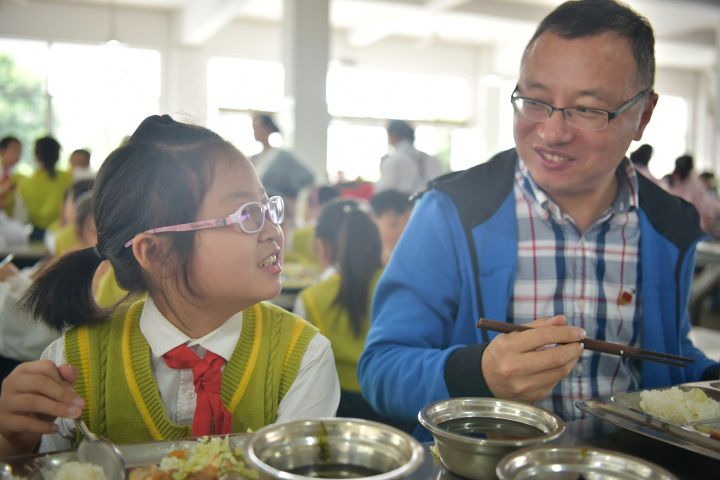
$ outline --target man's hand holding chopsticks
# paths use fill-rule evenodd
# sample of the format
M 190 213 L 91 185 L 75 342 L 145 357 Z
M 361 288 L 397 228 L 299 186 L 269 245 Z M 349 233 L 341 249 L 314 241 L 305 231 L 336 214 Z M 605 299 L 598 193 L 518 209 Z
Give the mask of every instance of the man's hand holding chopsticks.
M 487 385 L 496 397 L 531 402 L 538 401 L 546 397 L 557 383 L 571 372 L 583 352 L 583 346 L 579 341 L 586 337 L 585 331 L 581 328 L 565 325 L 565 316 L 559 315 L 554 317 L 538 319 L 528 324 L 534 330 L 497 335 L 486 347 L 481 360 L 481 369 Z

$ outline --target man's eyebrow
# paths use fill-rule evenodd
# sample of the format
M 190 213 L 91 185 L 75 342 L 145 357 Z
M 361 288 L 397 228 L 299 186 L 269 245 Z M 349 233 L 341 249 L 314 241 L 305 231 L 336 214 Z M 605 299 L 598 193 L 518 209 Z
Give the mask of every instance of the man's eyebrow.
M 586 89 L 576 92 L 575 95 L 577 97 L 591 97 L 603 101 L 608 102 L 610 101 L 607 96 L 607 92 L 601 89 Z M 546 92 L 550 91 L 550 88 L 543 84 L 538 82 L 530 82 L 524 89 L 531 90 L 529 89 L 540 90 Z

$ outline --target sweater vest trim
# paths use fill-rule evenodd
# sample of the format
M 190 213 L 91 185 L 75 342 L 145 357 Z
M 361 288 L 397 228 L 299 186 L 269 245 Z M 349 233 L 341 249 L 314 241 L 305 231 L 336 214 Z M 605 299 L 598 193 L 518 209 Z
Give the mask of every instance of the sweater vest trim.
M 233 353 L 233 357 L 248 358 L 247 365 L 244 365 L 240 362 L 228 362 L 223 373 L 223 379 L 234 380 L 239 378 L 239 382 L 222 382 L 221 391 L 221 396 L 229 411 L 233 413 L 242 399 L 248 387 L 251 377 L 256 365 L 263 333 L 263 318 L 259 303 L 250 308 L 243 311 L 243 324 L 241 336 Z M 233 390 L 228 389 L 230 383 L 237 388 Z M 249 355 L 245 355 L 243 351 L 247 351 L 249 346 Z M 248 342 L 252 337 L 252 343 Z

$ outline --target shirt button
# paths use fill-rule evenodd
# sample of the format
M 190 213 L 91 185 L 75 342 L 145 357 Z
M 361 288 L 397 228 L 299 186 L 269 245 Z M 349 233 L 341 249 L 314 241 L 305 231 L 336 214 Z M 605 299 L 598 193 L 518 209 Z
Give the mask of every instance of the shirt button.
M 583 373 L 583 366 L 581 362 L 578 362 L 575 367 L 576 375 L 579 377 L 581 377 Z

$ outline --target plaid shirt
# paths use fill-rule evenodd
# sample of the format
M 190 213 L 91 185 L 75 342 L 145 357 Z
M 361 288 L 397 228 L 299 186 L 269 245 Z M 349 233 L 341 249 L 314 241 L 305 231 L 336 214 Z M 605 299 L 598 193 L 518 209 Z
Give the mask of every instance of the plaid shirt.
M 518 265 L 508 318 L 511 323 L 524 324 L 538 318 L 564 314 L 568 324 L 584 328 L 589 338 L 636 346 L 640 344 L 641 308 L 639 255 L 638 188 L 636 172 L 627 158 L 617 170 L 619 189 L 615 201 L 588 230 L 581 234 L 573 221 L 534 182 L 521 160 L 517 164 L 514 187 L 518 226 Z M 585 416 L 573 406 L 576 400 L 635 389 L 639 386 L 639 370 L 637 364 L 619 357 L 586 350 L 572 372 L 556 385 L 552 393 L 537 404 L 569 420 Z

